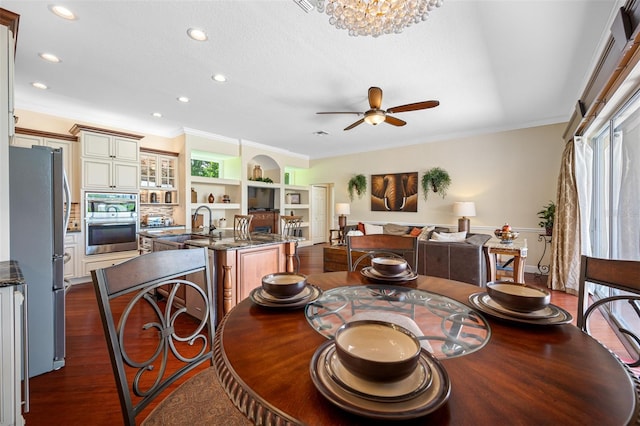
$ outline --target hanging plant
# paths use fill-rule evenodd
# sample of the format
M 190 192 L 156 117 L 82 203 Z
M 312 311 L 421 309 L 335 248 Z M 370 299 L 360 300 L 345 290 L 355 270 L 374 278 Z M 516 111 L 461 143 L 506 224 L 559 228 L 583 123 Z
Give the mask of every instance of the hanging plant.
M 450 177 L 447 171 L 439 167 L 435 167 L 428 170 L 423 176 L 421 182 L 425 200 L 427 200 L 428 192 L 431 191 L 439 195 L 444 199 L 451 181 Z
M 354 193 L 358 194 L 358 198 L 362 198 L 362 196 L 366 193 L 367 185 L 367 181 L 365 175 L 359 174 L 350 179 L 348 182 L 348 189 L 350 200 L 353 201 L 354 199 Z

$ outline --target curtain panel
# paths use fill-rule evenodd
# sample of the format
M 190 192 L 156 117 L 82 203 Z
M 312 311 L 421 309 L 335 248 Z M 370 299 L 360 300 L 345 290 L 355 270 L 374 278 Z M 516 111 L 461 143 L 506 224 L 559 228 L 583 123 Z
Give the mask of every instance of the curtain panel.
M 576 181 L 575 158 L 575 145 L 576 141 L 572 139 L 566 145 L 563 153 L 557 188 L 556 215 L 552 237 L 552 247 L 550 273 L 548 279 L 547 286 L 554 290 L 558 290 L 577 295 L 579 286 L 580 260 L 581 253 L 580 234 L 580 208 Z

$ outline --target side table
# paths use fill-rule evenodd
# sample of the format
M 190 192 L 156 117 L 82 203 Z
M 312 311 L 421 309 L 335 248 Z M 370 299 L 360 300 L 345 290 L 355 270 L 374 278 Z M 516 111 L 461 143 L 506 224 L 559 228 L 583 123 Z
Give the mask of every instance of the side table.
M 538 241 L 544 243 L 543 252 L 537 264 L 538 273 L 535 274 L 534 278 L 537 279 L 543 276 L 548 274 L 550 270 L 550 264 L 542 264 L 548 245 L 551 246 L 552 236 L 544 234 L 538 234 Z
M 484 249 L 488 267 L 487 273 L 489 282 L 496 280 L 497 256 L 501 254 L 513 256 L 513 276 L 514 282 L 520 283 L 524 283 L 524 271 L 528 248 L 525 243 L 514 241 L 506 244 L 495 240 L 490 240 L 485 244 Z

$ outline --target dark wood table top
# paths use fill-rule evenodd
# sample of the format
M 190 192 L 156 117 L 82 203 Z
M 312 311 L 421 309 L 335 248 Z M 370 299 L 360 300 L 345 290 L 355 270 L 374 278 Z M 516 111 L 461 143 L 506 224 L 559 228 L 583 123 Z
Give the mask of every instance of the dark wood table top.
M 409 424 L 460 425 L 466 424 L 599 425 L 619 425 L 636 422 L 639 409 L 637 387 L 638 383 L 624 366 L 603 346 L 571 324 L 547 326 L 520 324 L 497 320 L 485 315 L 491 327 L 490 341 L 478 351 L 459 357 L 441 360 L 451 382 L 451 391 L 448 401 L 440 408 L 424 417 L 402 422 Z M 322 396 L 315 387 L 310 376 L 310 362 L 315 351 L 326 339 L 310 326 L 302 309 L 288 311 L 265 309 L 246 299 L 234 308 L 219 326 L 216 337 L 215 364 L 230 397 L 249 418 L 265 424 L 352 425 L 377 424 L 374 420 L 346 412 Z M 482 289 L 471 285 L 434 277 L 421 276 L 410 286 L 449 297 L 470 306 L 468 297 Z M 340 286 L 369 284 L 359 272 L 333 272 L 308 276 L 308 282 L 326 290 Z

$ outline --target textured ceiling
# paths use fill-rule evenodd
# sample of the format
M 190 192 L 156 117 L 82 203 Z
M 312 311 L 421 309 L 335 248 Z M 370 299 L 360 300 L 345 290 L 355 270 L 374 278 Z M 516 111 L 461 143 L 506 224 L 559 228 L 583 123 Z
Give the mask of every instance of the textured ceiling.
M 568 121 L 608 31 L 615 11 L 622 3 L 618 0 L 532 0 L 477 1 L 447 0 L 427 21 L 410 27 L 398 35 L 353 38 L 329 25 L 327 15 L 304 11 L 291 0 L 235 1 L 64 1 L 80 18 L 71 22 L 58 18 L 47 9 L 51 0 L 3 1 L 1 7 L 21 14 L 16 62 L 15 93 L 17 107 L 131 131 L 172 137 L 189 129 L 260 143 L 316 158 L 447 139 L 460 136 Z M 316 115 L 317 111 L 364 111 L 368 109 L 367 89 L 377 85 L 384 90 L 382 108 L 432 99 L 441 101 L 438 108 L 396 114 L 409 124 L 400 128 L 383 123 L 375 127 L 363 124 L 349 131 L 341 130 L 359 118 L 355 115 Z M 203 27 L 210 37 L 206 42 L 195 42 L 185 35 L 188 27 Z M 37 56 L 42 52 L 54 53 L 63 60 L 57 64 L 47 63 Z M 210 78 L 215 73 L 225 73 L 229 81 L 221 85 Z M 32 81 L 42 81 L 51 88 L 45 91 L 32 88 Z M 177 96 L 188 96 L 192 101 L 186 104 L 176 101 Z M 164 115 L 160 119 L 150 116 L 156 110 Z M 312 134 L 324 130 L 327 137 Z

